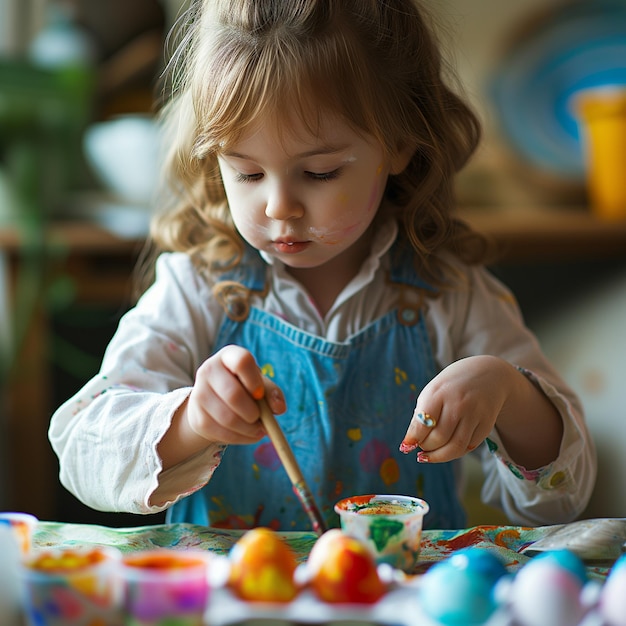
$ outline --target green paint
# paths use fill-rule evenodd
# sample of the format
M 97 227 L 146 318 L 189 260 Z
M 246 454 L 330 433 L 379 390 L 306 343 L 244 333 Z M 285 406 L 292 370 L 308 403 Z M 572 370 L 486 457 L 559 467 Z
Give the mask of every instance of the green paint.
M 370 537 L 379 552 L 382 552 L 385 548 L 390 539 L 402 532 L 404 528 L 404 524 L 399 521 L 387 518 L 373 518 L 370 527 Z

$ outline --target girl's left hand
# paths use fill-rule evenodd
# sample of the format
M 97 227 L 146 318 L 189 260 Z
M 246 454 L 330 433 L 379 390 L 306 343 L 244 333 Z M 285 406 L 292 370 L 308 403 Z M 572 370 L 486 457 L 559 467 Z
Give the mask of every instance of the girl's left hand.
M 511 364 L 497 357 L 489 356 L 471 356 L 453 363 L 443 370 L 425 386 L 417 400 L 415 411 L 400 449 L 404 454 L 420 448 L 416 458 L 420 462 L 444 462 L 459 458 L 476 448 L 490 433 L 504 409 L 506 401 L 519 373 Z

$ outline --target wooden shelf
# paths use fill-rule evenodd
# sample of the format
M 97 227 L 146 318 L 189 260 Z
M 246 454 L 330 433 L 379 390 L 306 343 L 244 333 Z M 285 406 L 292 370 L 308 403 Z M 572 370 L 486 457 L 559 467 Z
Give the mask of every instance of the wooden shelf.
M 609 222 L 599 219 L 588 209 L 583 207 L 557 208 L 507 208 L 463 207 L 457 215 L 475 229 L 493 238 L 501 251 L 501 260 L 505 262 L 534 262 L 605 259 L 611 257 L 626 257 L 626 220 L 618 222 Z
M 493 238 L 500 248 L 502 261 L 536 261 L 605 258 L 613 256 L 626 256 L 626 221 L 608 222 L 598 218 L 586 207 L 495 207 L 463 207 L 457 212 L 458 216 L 474 228 Z M 50 224 L 45 237 L 46 246 L 53 250 L 65 250 L 73 255 L 84 256 L 125 256 L 138 254 L 144 242 L 141 237 L 121 237 L 96 224 L 85 221 L 57 221 Z M 16 252 L 21 244 L 20 234 L 14 229 L 0 227 L 0 251 Z
M 143 244 L 144 239 L 139 237 L 122 237 L 97 224 L 87 221 L 51 221 L 46 230 L 44 241 L 49 249 L 65 249 L 75 253 L 89 255 L 107 254 L 120 255 L 132 254 L 137 252 Z M 11 252 L 17 251 L 23 243 L 23 237 L 17 229 L 9 227 L 0 227 L 0 251 L 5 250 Z

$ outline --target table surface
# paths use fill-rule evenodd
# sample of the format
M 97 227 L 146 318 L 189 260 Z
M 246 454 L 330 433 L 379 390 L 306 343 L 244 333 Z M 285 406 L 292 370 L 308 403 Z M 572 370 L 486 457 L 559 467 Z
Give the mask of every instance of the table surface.
M 190 549 L 206 550 L 225 556 L 245 531 L 215 528 L 191 524 L 165 524 L 126 528 L 114 528 L 96 525 L 52 522 L 39 522 L 33 538 L 34 548 L 59 547 L 82 545 L 104 545 L 114 547 L 125 553 L 142 550 L 161 548 Z M 456 550 L 473 547 L 495 550 L 509 571 L 515 572 L 531 559 L 523 551 L 563 526 L 527 527 L 486 525 L 457 530 L 424 530 L 419 561 L 415 574 L 424 573 L 431 565 L 448 557 Z M 317 538 L 314 532 L 278 532 L 293 550 L 299 563 L 305 561 Z M 590 576 L 602 579 L 608 572 L 608 564 L 587 565 Z

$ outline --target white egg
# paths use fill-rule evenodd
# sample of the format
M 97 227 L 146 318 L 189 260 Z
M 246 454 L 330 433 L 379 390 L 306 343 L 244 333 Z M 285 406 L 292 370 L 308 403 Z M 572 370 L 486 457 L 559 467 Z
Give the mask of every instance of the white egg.
M 577 626 L 586 612 L 581 600 L 582 581 L 578 577 L 566 569 L 544 559 L 528 563 L 517 573 L 509 591 L 510 595 L 509 600 L 511 611 L 520 626 Z
M 601 593 L 600 607 L 602 616 L 608 626 L 626 626 L 626 555 L 623 555 L 615 564 L 609 573 Z

